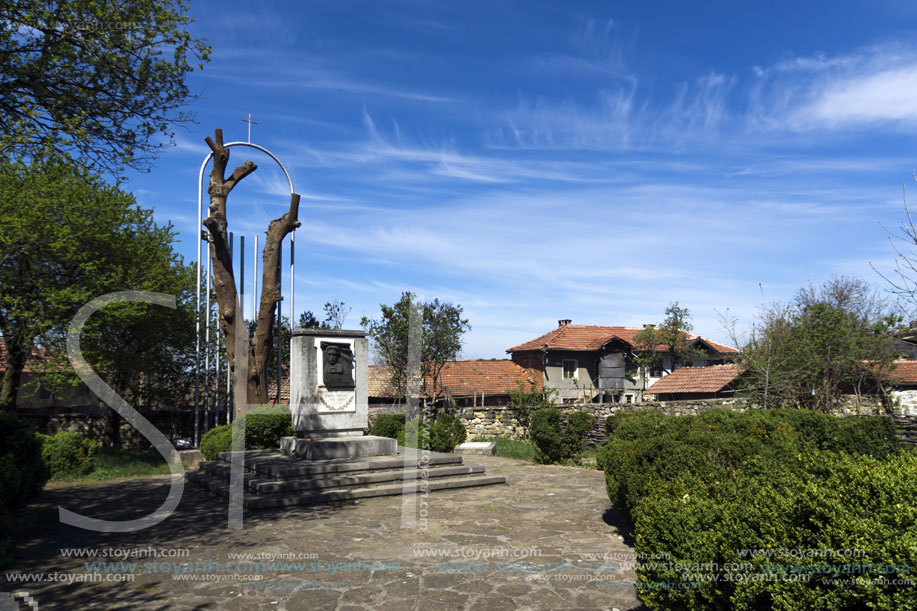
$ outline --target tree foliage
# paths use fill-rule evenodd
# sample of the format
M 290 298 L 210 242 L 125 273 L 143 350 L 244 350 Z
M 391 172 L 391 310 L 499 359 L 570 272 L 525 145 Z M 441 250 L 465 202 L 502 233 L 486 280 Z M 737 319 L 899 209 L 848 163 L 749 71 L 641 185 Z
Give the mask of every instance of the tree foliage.
M 517 389 L 512 389 L 507 392 L 510 401 L 509 407 L 517 421 L 525 430 L 528 435 L 531 429 L 531 418 L 535 411 L 553 406 L 558 392 L 557 388 L 549 388 L 539 384 L 534 381 L 530 381 L 528 390 L 522 382 L 517 382 Z
M 193 338 L 193 276 L 172 248 L 172 227 L 155 225 L 151 211 L 138 207 L 133 196 L 103 182 L 89 172 L 62 161 L 11 162 L 0 160 L 0 328 L 9 354 L 0 394 L 0 405 L 14 407 L 26 358 L 34 345 L 48 347 L 58 360 L 45 363 L 42 385 L 64 385 L 76 382 L 71 367 L 60 367 L 65 355 L 63 347 L 69 322 L 83 304 L 106 293 L 123 290 L 155 291 L 176 295 L 177 310 L 146 304 L 123 303 L 105 307 L 92 316 L 84 329 L 82 343 L 85 357 L 106 382 L 128 400 L 146 405 L 167 404 L 188 387 L 178 390 L 187 372 Z
M 158 134 L 173 138 L 173 125 L 191 121 L 191 114 L 179 110 L 193 98 L 185 82 L 186 75 L 209 60 L 210 49 L 205 40 L 192 38 L 184 28 L 192 21 L 182 0 L 143 0 L 127 2 L 112 0 L 14 1 L 0 3 L 0 151 L 22 158 L 50 154 L 73 156 L 82 166 L 114 172 L 126 166 L 145 170 L 157 151 L 168 144 L 155 141 Z
M 323 323 L 323 328 L 333 329 L 338 330 L 342 329 L 346 319 L 352 308 L 347 307 L 343 301 L 336 299 L 330 302 L 326 302 L 323 307 L 326 317 Z
M 799 291 L 791 305 L 774 305 L 763 309 L 739 360 L 747 371 L 743 377 L 746 390 L 768 407 L 787 402 L 826 411 L 835 405 L 843 393 L 852 391 L 858 395 L 879 390 L 893 368 L 896 355 L 894 348 L 893 331 L 900 322 L 900 317 L 889 314 L 884 303 L 864 280 L 837 276 L 818 287 L 811 286 Z
M 689 310 L 680 306 L 677 302 L 673 302 L 666 308 L 664 321 L 658 325 L 650 325 L 646 327 L 635 336 L 634 341 L 639 353 L 636 359 L 637 364 L 645 373 L 647 369 L 661 368 L 666 356 L 674 369 L 682 362 L 698 353 L 690 344 L 688 333 L 693 329 L 692 316 Z
M 373 340 L 376 352 L 383 364 L 391 367 L 393 387 L 401 398 L 407 397 L 410 372 L 409 361 L 414 351 L 411 347 L 410 333 L 415 332 L 416 357 L 419 365 L 418 384 L 424 396 L 435 402 L 441 393 L 440 374 L 445 363 L 456 358 L 461 350 L 461 340 L 464 333 L 470 329 L 468 320 L 462 318 L 462 306 L 436 300 L 420 304 L 412 293 L 405 291 L 399 301 L 392 306 L 380 304 L 381 318 L 373 321 L 367 317 L 361 318 L 361 326 L 368 331 Z M 417 322 L 413 329 L 410 322 L 413 317 Z

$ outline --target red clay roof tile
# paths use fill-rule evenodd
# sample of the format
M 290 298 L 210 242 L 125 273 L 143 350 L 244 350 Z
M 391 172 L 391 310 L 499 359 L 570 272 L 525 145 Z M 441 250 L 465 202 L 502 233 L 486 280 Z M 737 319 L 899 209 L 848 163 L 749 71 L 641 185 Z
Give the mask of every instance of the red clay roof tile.
M 738 377 L 742 370 L 738 365 L 731 364 L 702 367 L 682 367 L 659 380 L 647 389 L 644 393 L 651 394 L 702 393 L 714 393 L 725 389 Z
M 597 350 L 613 339 L 617 338 L 632 346 L 635 346 L 635 337 L 644 329 L 636 327 L 576 325 L 568 324 L 557 328 L 537 338 L 506 350 L 510 353 L 518 351 L 549 349 L 580 350 Z M 722 353 L 738 353 L 736 349 L 693 334 L 685 334 L 691 340 L 701 340 Z M 665 346 L 660 346 L 656 348 L 664 350 Z

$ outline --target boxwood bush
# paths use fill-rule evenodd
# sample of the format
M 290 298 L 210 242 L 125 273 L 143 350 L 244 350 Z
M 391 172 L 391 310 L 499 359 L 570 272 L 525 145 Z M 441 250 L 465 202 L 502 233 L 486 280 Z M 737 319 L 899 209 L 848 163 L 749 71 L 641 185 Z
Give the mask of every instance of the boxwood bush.
M 281 437 L 294 435 L 291 412 L 286 406 L 271 406 L 267 405 L 258 407 L 250 411 L 241 418 L 236 420 L 233 424 L 241 426 L 244 422 L 245 428 L 246 449 L 275 449 L 279 447 L 278 442 Z
M 430 428 L 430 449 L 437 452 L 452 452 L 456 446 L 464 442 L 467 436 L 467 432 L 461 419 L 455 415 L 441 410 L 437 415 L 435 420 Z
M 882 417 L 836 417 L 802 410 L 747 411 L 711 410 L 696 417 L 670 417 L 648 411 L 612 417 L 611 436 L 596 456 L 606 475 L 607 490 L 614 503 L 635 525 L 636 553 L 665 558 L 667 563 L 645 563 L 637 571 L 641 598 L 652 608 L 697 609 L 892 609 L 917 608 L 917 588 L 894 583 L 917 564 L 917 452 L 900 452 L 890 420 Z M 863 550 L 863 557 L 853 558 L 743 555 L 740 550 Z M 862 567 L 885 573 L 863 576 Z M 844 584 L 832 579 L 855 580 Z
M 917 554 L 917 452 L 903 452 L 884 459 L 816 450 L 813 454 L 796 456 L 787 468 L 776 468 L 769 461 L 754 457 L 739 472 L 714 480 L 683 474 L 673 480 L 657 480 L 643 502 L 635 508 L 636 554 L 663 554 L 669 565 L 644 563 L 638 571 L 638 586 L 642 600 L 653 609 L 734 609 L 745 610 L 802 609 L 848 610 L 871 609 L 917 609 L 917 587 L 896 580 L 914 580 Z M 771 554 L 752 555 L 742 550 L 770 550 Z M 679 588 L 659 586 L 678 583 Z
M 377 416 L 373 424 L 371 431 L 372 435 L 397 439 L 399 432 L 405 426 L 406 414 L 402 413 L 384 413 Z
M 231 452 L 232 432 L 232 426 L 245 427 L 245 449 L 277 449 L 279 438 L 286 436 L 294 436 L 290 411 L 284 406 L 259 406 L 235 421 L 230 425 L 222 425 L 212 428 L 201 438 L 200 449 L 207 460 L 216 460 L 221 452 Z
M 200 443 L 200 449 L 206 460 L 216 460 L 221 452 L 227 452 L 231 451 L 232 434 L 232 425 L 221 425 L 208 430 L 202 437 Z
M 585 436 L 595 423 L 594 416 L 586 412 L 575 412 L 569 416 L 565 427 L 559 408 L 543 408 L 536 411 L 532 418 L 530 434 L 536 446 L 535 461 L 545 464 L 559 463 L 571 459 L 578 459 L 585 440 Z
M 61 478 L 69 478 L 87 474 L 93 471 L 94 465 L 93 458 L 100 447 L 98 442 L 86 438 L 75 432 L 66 432 L 62 431 L 52 436 L 46 435 L 38 435 L 42 445 L 41 455 L 52 479 Z

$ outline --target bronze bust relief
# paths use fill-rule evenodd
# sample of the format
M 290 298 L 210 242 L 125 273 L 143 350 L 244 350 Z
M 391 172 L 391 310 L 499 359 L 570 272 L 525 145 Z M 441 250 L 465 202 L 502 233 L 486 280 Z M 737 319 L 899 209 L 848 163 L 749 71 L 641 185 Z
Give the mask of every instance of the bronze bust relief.
M 327 388 L 354 388 L 355 384 L 353 375 L 354 359 L 353 351 L 348 343 L 335 343 L 322 341 L 321 345 L 323 356 L 323 385 Z

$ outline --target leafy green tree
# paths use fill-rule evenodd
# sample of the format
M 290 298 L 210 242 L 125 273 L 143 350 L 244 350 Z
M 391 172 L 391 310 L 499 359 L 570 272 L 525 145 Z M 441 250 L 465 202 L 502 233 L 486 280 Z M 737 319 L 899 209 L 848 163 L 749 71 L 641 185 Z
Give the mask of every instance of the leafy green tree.
M 321 324 L 315 316 L 311 310 L 304 312 L 300 315 L 298 328 L 308 329 L 312 328 L 313 329 L 321 328 Z
M 694 328 L 691 321 L 692 315 L 688 309 L 679 306 L 678 302 L 671 302 L 665 312 L 665 317 L 662 323 L 658 325 L 649 325 L 637 334 L 634 339 L 638 354 L 636 362 L 643 374 L 643 380 L 647 378 L 647 370 L 661 367 L 667 357 L 673 368 L 699 353 L 690 345 L 689 332 Z
M 184 28 L 192 21 L 182 0 L 142 0 L 123 2 L 114 0 L 14 1 L 0 2 L 0 152 L 20 158 L 46 155 L 71 156 L 84 167 L 115 172 L 126 166 L 145 170 L 158 150 L 169 144 L 157 142 L 156 135 L 175 136 L 171 126 L 193 120 L 191 115 L 180 109 L 194 98 L 185 82 L 186 75 L 209 60 L 210 49 L 205 40 L 193 39 Z
M 322 324 L 322 328 L 333 329 L 338 330 L 342 329 L 347 316 L 350 312 L 351 308 L 345 306 L 345 302 L 336 299 L 330 302 L 326 302 L 323 307 L 326 317 Z
M 36 344 L 46 347 L 60 359 L 65 359 L 64 342 L 70 319 L 90 300 L 110 292 L 122 290 L 158 291 L 177 295 L 177 310 L 145 304 L 122 303 L 104 308 L 90 318 L 83 335 L 83 351 L 90 364 L 117 392 L 150 404 L 169 402 L 162 387 L 170 386 L 173 400 L 181 391 L 175 391 L 187 371 L 193 338 L 193 275 L 172 249 L 172 227 L 155 225 L 151 211 L 138 207 L 133 196 L 109 185 L 87 171 L 61 161 L 10 162 L 0 159 L 0 262 L 0 331 L 7 346 L 8 360 L 0 391 L 0 406 L 14 407 L 26 358 Z M 69 367 L 60 367 L 60 363 L 47 363 L 43 381 L 59 384 L 75 382 Z
M 461 338 L 470 328 L 468 320 L 462 318 L 462 306 L 435 300 L 419 304 L 411 292 L 404 292 L 400 300 L 392 306 L 380 304 L 381 318 L 373 321 L 367 317 L 361 318 L 361 326 L 368 331 L 373 340 L 376 352 L 383 364 L 391 367 L 393 387 L 403 399 L 407 396 L 410 372 L 409 361 L 412 351 L 410 334 L 414 331 L 420 372 L 419 384 L 425 396 L 433 403 L 437 401 L 442 390 L 440 386 L 440 374 L 445 362 L 456 359 L 461 349 Z M 413 317 L 419 322 L 413 330 L 410 322 Z
M 884 302 L 861 279 L 838 277 L 825 282 L 821 287 L 809 287 L 798 292 L 791 306 L 775 306 L 765 309 L 739 359 L 739 363 L 747 370 L 743 377 L 743 385 L 751 396 L 763 400 L 768 407 L 787 402 L 824 411 L 833 408 L 845 392 L 854 392 L 857 396 L 879 391 L 893 369 L 896 356 L 893 332 L 902 319 L 887 312 Z
M 553 407 L 558 389 L 545 387 L 534 381 L 530 381 L 528 390 L 522 382 L 518 382 L 517 389 L 509 390 L 507 394 L 510 400 L 509 407 L 517 421 L 525 430 L 527 435 L 531 432 L 531 418 L 535 411 L 544 408 Z

